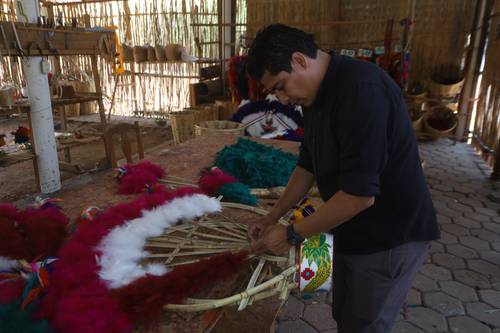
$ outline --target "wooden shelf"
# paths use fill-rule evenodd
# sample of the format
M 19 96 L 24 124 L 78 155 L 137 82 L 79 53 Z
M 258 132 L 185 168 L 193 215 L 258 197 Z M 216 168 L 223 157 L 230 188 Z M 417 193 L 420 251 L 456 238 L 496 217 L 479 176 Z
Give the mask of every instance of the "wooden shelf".
M 54 98 L 50 101 L 53 107 L 57 107 L 69 105 L 82 103 L 86 102 L 97 101 L 102 97 L 95 93 L 89 93 L 87 94 L 76 95 L 74 98 Z M 6 111 L 16 113 L 14 109 L 20 109 L 24 112 L 29 109 L 30 105 L 28 99 L 23 99 L 22 101 L 18 101 L 14 103 L 13 107 L 14 111 Z
M 16 164 L 24 162 L 33 160 L 34 156 L 33 152 L 30 150 L 18 150 L 18 151 L 10 153 L 0 155 L 0 167 L 7 167 Z
M 0 27 L 5 34 L 5 38 L 0 34 L 1 52 L 3 56 L 36 56 L 41 55 L 45 56 L 70 55 L 105 55 L 112 56 L 116 53 L 115 44 L 115 34 L 114 30 L 90 28 L 89 29 L 79 28 L 70 29 L 66 28 L 46 28 L 40 27 L 33 23 L 29 23 L 5 21 L 0 23 Z M 19 41 L 21 52 L 14 46 Z

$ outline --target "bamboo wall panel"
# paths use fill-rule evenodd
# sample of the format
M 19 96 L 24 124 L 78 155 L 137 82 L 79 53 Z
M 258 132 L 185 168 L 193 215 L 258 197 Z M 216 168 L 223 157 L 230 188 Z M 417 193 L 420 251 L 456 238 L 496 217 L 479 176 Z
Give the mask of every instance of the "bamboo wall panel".
M 62 12 L 64 22 L 70 22 L 74 16 L 82 26 L 84 14 L 89 14 L 91 18 L 91 26 L 116 26 L 121 41 L 134 45 L 163 45 L 174 43 L 184 45 L 188 54 L 199 56 L 195 42 L 195 33 L 199 33 L 202 44 L 202 56 L 206 58 L 219 59 L 217 43 L 202 43 L 206 41 L 218 41 L 217 12 L 217 1 L 195 0 L 173 0 L 169 1 L 155 0 L 121 0 L 84 3 L 73 0 L 59 0 L 58 3 L 67 3 L 63 6 L 59 5 L 53 7 L 55 16 Z M 133 76 L 129 74 L 120 76 L 115 96 L 114 113 L 124 115 L 132 115 L 136 111 L 160 111 L 167 112 L 189 106 L 189 83 L 196 82 L 200 64 L 175 62 L 177 63 L 160 63 L 126 64 L 126 70 L 137 74 Z M 61 57 L 62 73 L 82 78 L 82 72 L 91 75 L 91 67 L 90 58 L 83 56 L 76 57 Z M 111 64 L 100 58 L 99 67 L 106 107 L 108 110 L 115 84 L 115 78 L 112 73 Z M 23 86 L 23 77 L 19 59 L 5 57 L 2 62 L 1 75 L 3 81 L 13 81 Z M 13 0 L 0 0 L 2 12 L 1 20 L 16 20 L 13 8 Z M 216 24 L 195 31 L 192 22 Z M 47 13 L 42 8 L 42 15 Z
M 247 38 L 251 40 L 258 28 L 271 23 L 279 22 L 298 27 L 314 34 L 317 41 L 323 48 L 352 48 L 382 46 L 386 27 L 385 20 L 392 18 L 395 20 L 393 38 L 399 38 L 402 32 L 399 21 L 414 12 L 413 38 L 410 46 L 412 54 L 412 71 L 409 77 L 413 80 L 424 80 L 428 79 L 435 65 L 445 63 L 452 63 L 460 65 L 463 59 L 467 37 L 470 32 L 474 12 L 477 0 L 416 0 L 412 8 L 412 0 L 405 1 L 387 0 L 345 0 L 319 1 L 290 1 L 248 0 L 247 5 L 248 31 Z M 354 21 L 354 24 L 322 25 L 317 24 L 328 21 Z M 316 25 L 308 26 L 300 22 L 312 22 Z M 359 23 L 362 21 L 376 21 L 373 23 Z
M 474 132 L 486 146 L 498 153 L 500 136 L 500 123 L 499 119 L 500 113 L 500 0 L 495 0 L 494 8 L 487 40 L 487 46 L 482 79 L 480 85 L 480 92 L 475 119 Z M 493 156 L 489 155 L 485 158 L 491 165 L 493 162 Z

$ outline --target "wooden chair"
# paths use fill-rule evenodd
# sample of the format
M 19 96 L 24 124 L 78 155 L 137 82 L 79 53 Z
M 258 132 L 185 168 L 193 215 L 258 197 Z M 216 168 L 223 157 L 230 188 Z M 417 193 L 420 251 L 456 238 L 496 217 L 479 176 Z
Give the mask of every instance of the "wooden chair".
M 116 155 L 114 149 L 113 140 L 113 136 L 120 135 L 122 151 L 126 159 L 127 163 L 132 163 L 132 146 L 128 134 L 130 132 L 135 132 L 138 150 L 139 159 L 144 159 L 144 150 L 139 125 L 137 121 L 135 121 L 134 124 L 124 123 L 113 124 L 107 127 L 104 136 L 105 145 L 109 163 L 112 168 L 118 167 Z

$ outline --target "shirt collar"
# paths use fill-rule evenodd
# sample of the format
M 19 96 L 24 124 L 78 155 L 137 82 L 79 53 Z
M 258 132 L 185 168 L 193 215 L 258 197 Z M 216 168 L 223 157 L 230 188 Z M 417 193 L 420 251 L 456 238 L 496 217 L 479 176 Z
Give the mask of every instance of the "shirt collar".
M 327 70 L 318 90 L 316 97 L 311 107 L 313 109 L 319 109 L 323 105 L 325 101 L 330 99 L 329 97 L 331 94 L 331 89 L 334 83 L 336 78 L 336 74 L 338 70 L 338 66 L 342 60 L 341 56 L 332 52 L 328 54 L 330 54 L 331 58 Z

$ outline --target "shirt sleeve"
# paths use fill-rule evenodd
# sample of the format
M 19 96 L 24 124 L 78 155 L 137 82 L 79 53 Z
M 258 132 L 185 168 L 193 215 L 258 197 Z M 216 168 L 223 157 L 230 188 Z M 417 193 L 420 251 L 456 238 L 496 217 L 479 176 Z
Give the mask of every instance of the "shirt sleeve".
M 336 128 L 339 134 L 340 161 L 339 188 L 348 194 L 360 196 L 376 196 L 380 194 L 380 176 L 387 162 L 388 154 L 388 121 L 391 108 L 390 98 L 387 91 L 382 86 L 368 83 L 359 83 L 353 88 L 353 93 L 341 107 Z
M 297 166 L 301 167 L 311 173 L 313 173 L 313 169 L 311 156 L 309 151 L 305 144 L 303 142 L 300 147 L 298 160 L 297 162 Z

